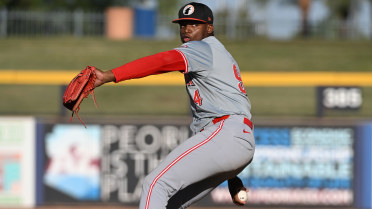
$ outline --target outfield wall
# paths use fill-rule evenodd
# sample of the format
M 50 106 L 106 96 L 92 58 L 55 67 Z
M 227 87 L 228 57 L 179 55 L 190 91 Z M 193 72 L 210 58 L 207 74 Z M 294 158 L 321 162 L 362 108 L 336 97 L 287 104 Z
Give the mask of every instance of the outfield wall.
M 89 121 L 86 130 L 82 124 L 59 122 L 52 122 L 38 118 L 26 117 L 0 117 L 0 207 L 29 207 L 55 204 L 64 205 L 95 203 L 106 204 L 137 205 L 144 177 L 151 170 L 176 146 L 188 138 L 191 134 L 186 120 L 177 120 L 176 126 L 171 120 L 157 121 L 143 119 L 139 120 L 110 123 L 102 120 Z M 254 130 L 257 148 L 253 163 L 239 175 L 245 184 L 250 188 L 249 199 L 250 206 L 309 206 L 322 207 L 326 206 L 341 207 L 372 208 L 371 195 L 372 123 L 358 123 L 354 122 L 339 124 L 335 121 L 327 124 L 314 122 L 288 122 L 284 124 L 280 121 L 272 120 L 270 124 L 256 122 Z M 232 205 L 225 182 L 200 202 L 198 206 Z

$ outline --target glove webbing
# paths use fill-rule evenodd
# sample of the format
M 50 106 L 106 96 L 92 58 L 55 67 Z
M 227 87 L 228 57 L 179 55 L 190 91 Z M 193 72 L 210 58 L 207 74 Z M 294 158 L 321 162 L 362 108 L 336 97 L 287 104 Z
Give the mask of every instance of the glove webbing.
M 81 123 L 83 124 L 85 128 L 87 128 L 85 124 L 80 117 L 79 118 L 78 112 L 80 109 L 80 104 L 76 109 L 72 111 L 72 114 L 70 120 L 71 123 L 74 115 L 75 113 Z M 94 93 L 94 89 L 92 90 L 91 90 L 89 94 L 91 94 L 93 98 L 94 103 L 97 109 L 98 109 L 98 105 L 97 105 Z M 81 100 L 87 97 L 88 97 L 88 95 L 85 97 L 81 97 Z M 80 101 L 80 98 L 79 99 Z

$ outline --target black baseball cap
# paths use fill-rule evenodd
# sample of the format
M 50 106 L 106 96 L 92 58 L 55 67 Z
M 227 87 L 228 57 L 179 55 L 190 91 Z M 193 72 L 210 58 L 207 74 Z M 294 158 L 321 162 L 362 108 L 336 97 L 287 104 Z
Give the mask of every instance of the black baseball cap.
M 179 23 L 180 21 L 189 20 L 193 20 L 202 22 L 210 24 L 213 24 L 213 13 L 211 9 L 207 6 L 201 3 L 193 2 L 191 2 L 182 7 L 179 11 L 178 15 L 178 19 L 173 20 L 172 22 L 175 23 Z

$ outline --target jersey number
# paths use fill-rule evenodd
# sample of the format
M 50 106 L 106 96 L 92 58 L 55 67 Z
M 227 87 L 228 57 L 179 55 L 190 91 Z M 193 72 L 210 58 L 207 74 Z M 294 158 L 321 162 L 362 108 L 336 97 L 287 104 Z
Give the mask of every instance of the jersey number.
M 199 90 L 195 90 L 194 97 L 194 103 L 200 106 L 202 105 L 202 100 L 198 91 Z
M 234 73 L 236 78 L 239 82 L 238 86 L 239 86 L 240 91 L 245 94 L 246 94 L 246 91 L 242 81 L 242 79 L 239 72 L 238 71 L 238 70 L 235 64 L 233 66 Z

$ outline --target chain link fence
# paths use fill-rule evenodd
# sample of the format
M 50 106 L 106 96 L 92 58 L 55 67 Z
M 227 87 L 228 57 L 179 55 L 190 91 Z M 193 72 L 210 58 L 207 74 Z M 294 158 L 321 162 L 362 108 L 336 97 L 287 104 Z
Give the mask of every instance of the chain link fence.
M 19 36 L 54 36 L 58 35 L 63 36 L 65 35 L 78 37 L 95 36 L 105 36 L 105 31 L 106 19 L 104 13 L 92 12 L 88 12 L 80 10 L 76 10 L 72 12 L 66 11 L 55 11 L 51 12 L 35 11 L 8 10 L 5 8 L 0 8 L 0 38 Z M 229 16 L 223 16 L 215 15 L 215 34 L 219 37 L 230 39 L 246 39 L 254 37 L 265 37 L 269 38 L 276 37 L 287 39 L 293 38 L 301 34 L 301 24 L 298 20 L 279 19 L 274 22 L 260 21 L 252 21 L 245 18 L 239 19 Z M 371 39 L 372 36 L 363 36 L 351 25 L 345 25 L 345 23 L 334 21 L 325 22 L 318 23 L 309 23 L 310 37 L 332 39 L 338 38 L 347 39 Z M 156 24 L 154 38 L 163 39 L 170 39 L 178 37 L 178 26 L 170 23 L 175 16 L 156 14 Z M 282 37 L 279 35 L 277 31 L 283 32 Z M 284 28 L 290 28 L 287 32 Z M 275 31 L 275 28 L 280 29 Z
M 63 11 L 46 12 L 34 11 L 21 11 L 17 10 L 13 11 L 7 11 L 4 7 L 0 11 L 0 33 L 1 37 L 16 36 L 43 36 L 66 35 L 73 35 L 78 37 L 83 36 L 102 36 L 104 33 L 105 18 L 103 13 L 84 12 L 81 10 L 77 10 L 73 12 Z

